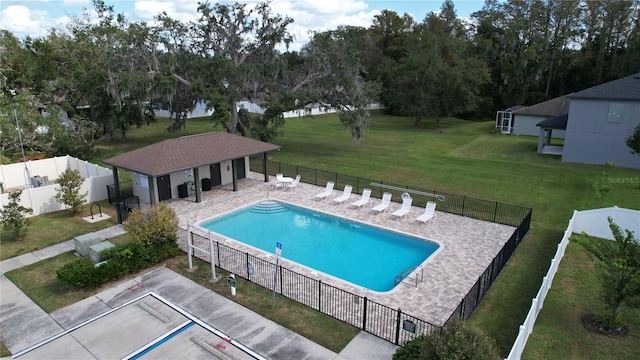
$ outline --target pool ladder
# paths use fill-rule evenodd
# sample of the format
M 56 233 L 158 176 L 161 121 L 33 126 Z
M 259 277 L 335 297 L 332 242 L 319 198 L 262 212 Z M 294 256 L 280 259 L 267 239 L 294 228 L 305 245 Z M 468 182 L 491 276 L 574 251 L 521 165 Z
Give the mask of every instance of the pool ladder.
M 265 201 L 254 206 L 251 210 L 251 212 L 258 213 L 266 214 L 271 213 L 275 213 L 287 211 L 287 208 L 280 203 L 275 201 Z
M 415 282 L 415 286 L 417 289 L 418 285 L 418 280 L 421 284 L 423 281 L 424 271 L 422 267 L 419 265 L 415 266 L 413 266 L 405 270 L 401 273 L 395 277 L 395 285 L 396 285 L 400 283 L 412 272 L 418 268 L 420 269 L 420 271 L 416 273 Z

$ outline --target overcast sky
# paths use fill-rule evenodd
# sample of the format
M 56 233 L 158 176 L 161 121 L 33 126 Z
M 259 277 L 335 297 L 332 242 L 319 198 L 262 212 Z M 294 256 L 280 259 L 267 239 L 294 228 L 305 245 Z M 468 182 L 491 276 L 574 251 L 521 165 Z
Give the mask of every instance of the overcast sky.
M 439 10 L 444 0 L 402 0 L 398 1 L 358 0 L 272 0 L 272 8 L 276 13 L 294 18 L 294 22 L 288 29 L 296 36 L 296 42 L 291 49 L 296 50 L 309 40 L 308 32 L 334 29 L 341 25 L 347 25 L 369 27 L 373 17 L 385 9 L 390 9 L 400 14 L 409 13 L 418 21 L 422 21 L 427 13 Z M 67 23 L 73 18 L 81 16 L 83 8 L 92 9 L 91 0 L 0 0 L 0 28 L 11 32 L 17 37 L 21 39 L 28 35 L 35 37 L 45 36 L 51 29 Z M 124 13 L 129 21 L 143 21 L 152 24 L 154 16 L 163 11 L 173 18 L 186 22 L 196 19 L 197 2 L 205 0 L 110 0 L 105 0 L 106 5 L 113 5 L 116 13 Z M 485 1 L 478 0 L 468 1 L 454 0 L 458 17 L 468 17 L 473 12 L 481 9 Z M 226 1 L 210 1 L 210 3 L 234 3 Z M 238 1 L 252 3 L 256 1 Z

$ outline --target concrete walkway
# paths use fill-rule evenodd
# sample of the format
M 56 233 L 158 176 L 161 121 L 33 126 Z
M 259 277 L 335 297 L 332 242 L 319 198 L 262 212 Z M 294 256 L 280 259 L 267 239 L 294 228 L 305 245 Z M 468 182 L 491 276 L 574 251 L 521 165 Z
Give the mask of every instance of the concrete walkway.
M 53 313 L 47 314 L 5 277 L 5 272 L 66 252 L 74 250 L 73 239 L 47 248 L 0 262 L 0 323 L 0 339 L 11 352 L 15 354 L 119 305 L 146 292 L 152 291 L 166 298 L 211 325 L 225 332 L 236 340 L 254 349 L 267 358 L 274 359 L 314 359 L 357 360 L 359 359 L 386 360 L 391 358 L 397 346 L 362 331 L 338 354 L 333 352 L 217 294 L 166 268 L 153 270 L 138 277 L 118 284 L 111 288 Z M 123 226 L 119 225 L 99 231 L 100 235 L 107 239 L 124 233 Z

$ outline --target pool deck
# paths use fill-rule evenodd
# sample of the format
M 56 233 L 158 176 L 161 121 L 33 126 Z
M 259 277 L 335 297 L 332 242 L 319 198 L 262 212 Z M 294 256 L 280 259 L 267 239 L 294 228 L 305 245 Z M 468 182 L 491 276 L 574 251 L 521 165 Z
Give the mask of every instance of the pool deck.
M 418 223 L 413 220 L 425 210 L 421 207 L 414 207 L 404 219 L 394 218 L 390 215 L 400 207 L 399 199 L 394 199 L 386 212 L 378 214 L 372 213 L 371 208 L 379 203 L 379 199 L 372 198 L 368 205 L 361 209 L 348 207 L 350 203 L 360 198 L 355 193 L 350 200 L 340 205 L 332 204 L 331 199 L 340 195 L 342 191 L 334 190 L 334 195 L 324 201 L 314 200 L 314 196 L 324 188 L 303 183 L 299 188 L 290 190 L 273 190 L 272 183 L 265 183 L 263 174 L 251 172 L 249 177 L 238 181 L 238 191 L 234 192 L 231 185 L 222 186 L 201 194 L 201 203 L 195 203 L 195 194 L 183 199 L 175 199 L 167 203 L 176 211 L 180 221 L 180 227 L 186 229 L 188 223 L 195 224 L 260 201 L 273 200 L 285 202 L 379 227 L 397 231 L 438 243 L 441 248 L 416 270 L 423 275 L 423 281 L 416 284 L 416 273 L 412 274 L 390 292 L 379 293 L 341 281 L 333 277 L 287 261 L 284 252 L 282 265 L 292 270 L 377 302 L 395 309 L 400 308 L 404 312 L 436 325 L 443 325 L 448 319 L 512 234 L 514 227 L 436 211 L 437 217 L 429 224 Z M 259 257 L 273 261 L 274 256 L 216 235 L 215 240 Z M 186 249 L 186 241 L 182 238 L 180 246 Z

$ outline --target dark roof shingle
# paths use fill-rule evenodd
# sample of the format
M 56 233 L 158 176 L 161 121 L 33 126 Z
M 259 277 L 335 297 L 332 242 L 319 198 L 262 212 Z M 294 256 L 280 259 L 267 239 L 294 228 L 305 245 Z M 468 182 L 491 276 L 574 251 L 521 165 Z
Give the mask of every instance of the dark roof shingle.
M 261 141 L 224 132 L 212 132 L 208 133 L 186 136 L 166 140 L 118 155 L 105 160 L 104 163 L 119 168 L 152 176 L 157 176 L 225 161 L 277 150 L 280 146 Z
M 528 115 L 543 116 L 558 116 L 566 114 L 569 112 L 570 100 L 567 96 L 561 96 L 537 104 L 521 108 L 513 112 L 516 114 Z
M 569 95 L 571 98 L 582 99 L 594 99 L 617 100 L 640 101 L 640 73 L 629 76 L 592 87 Z

